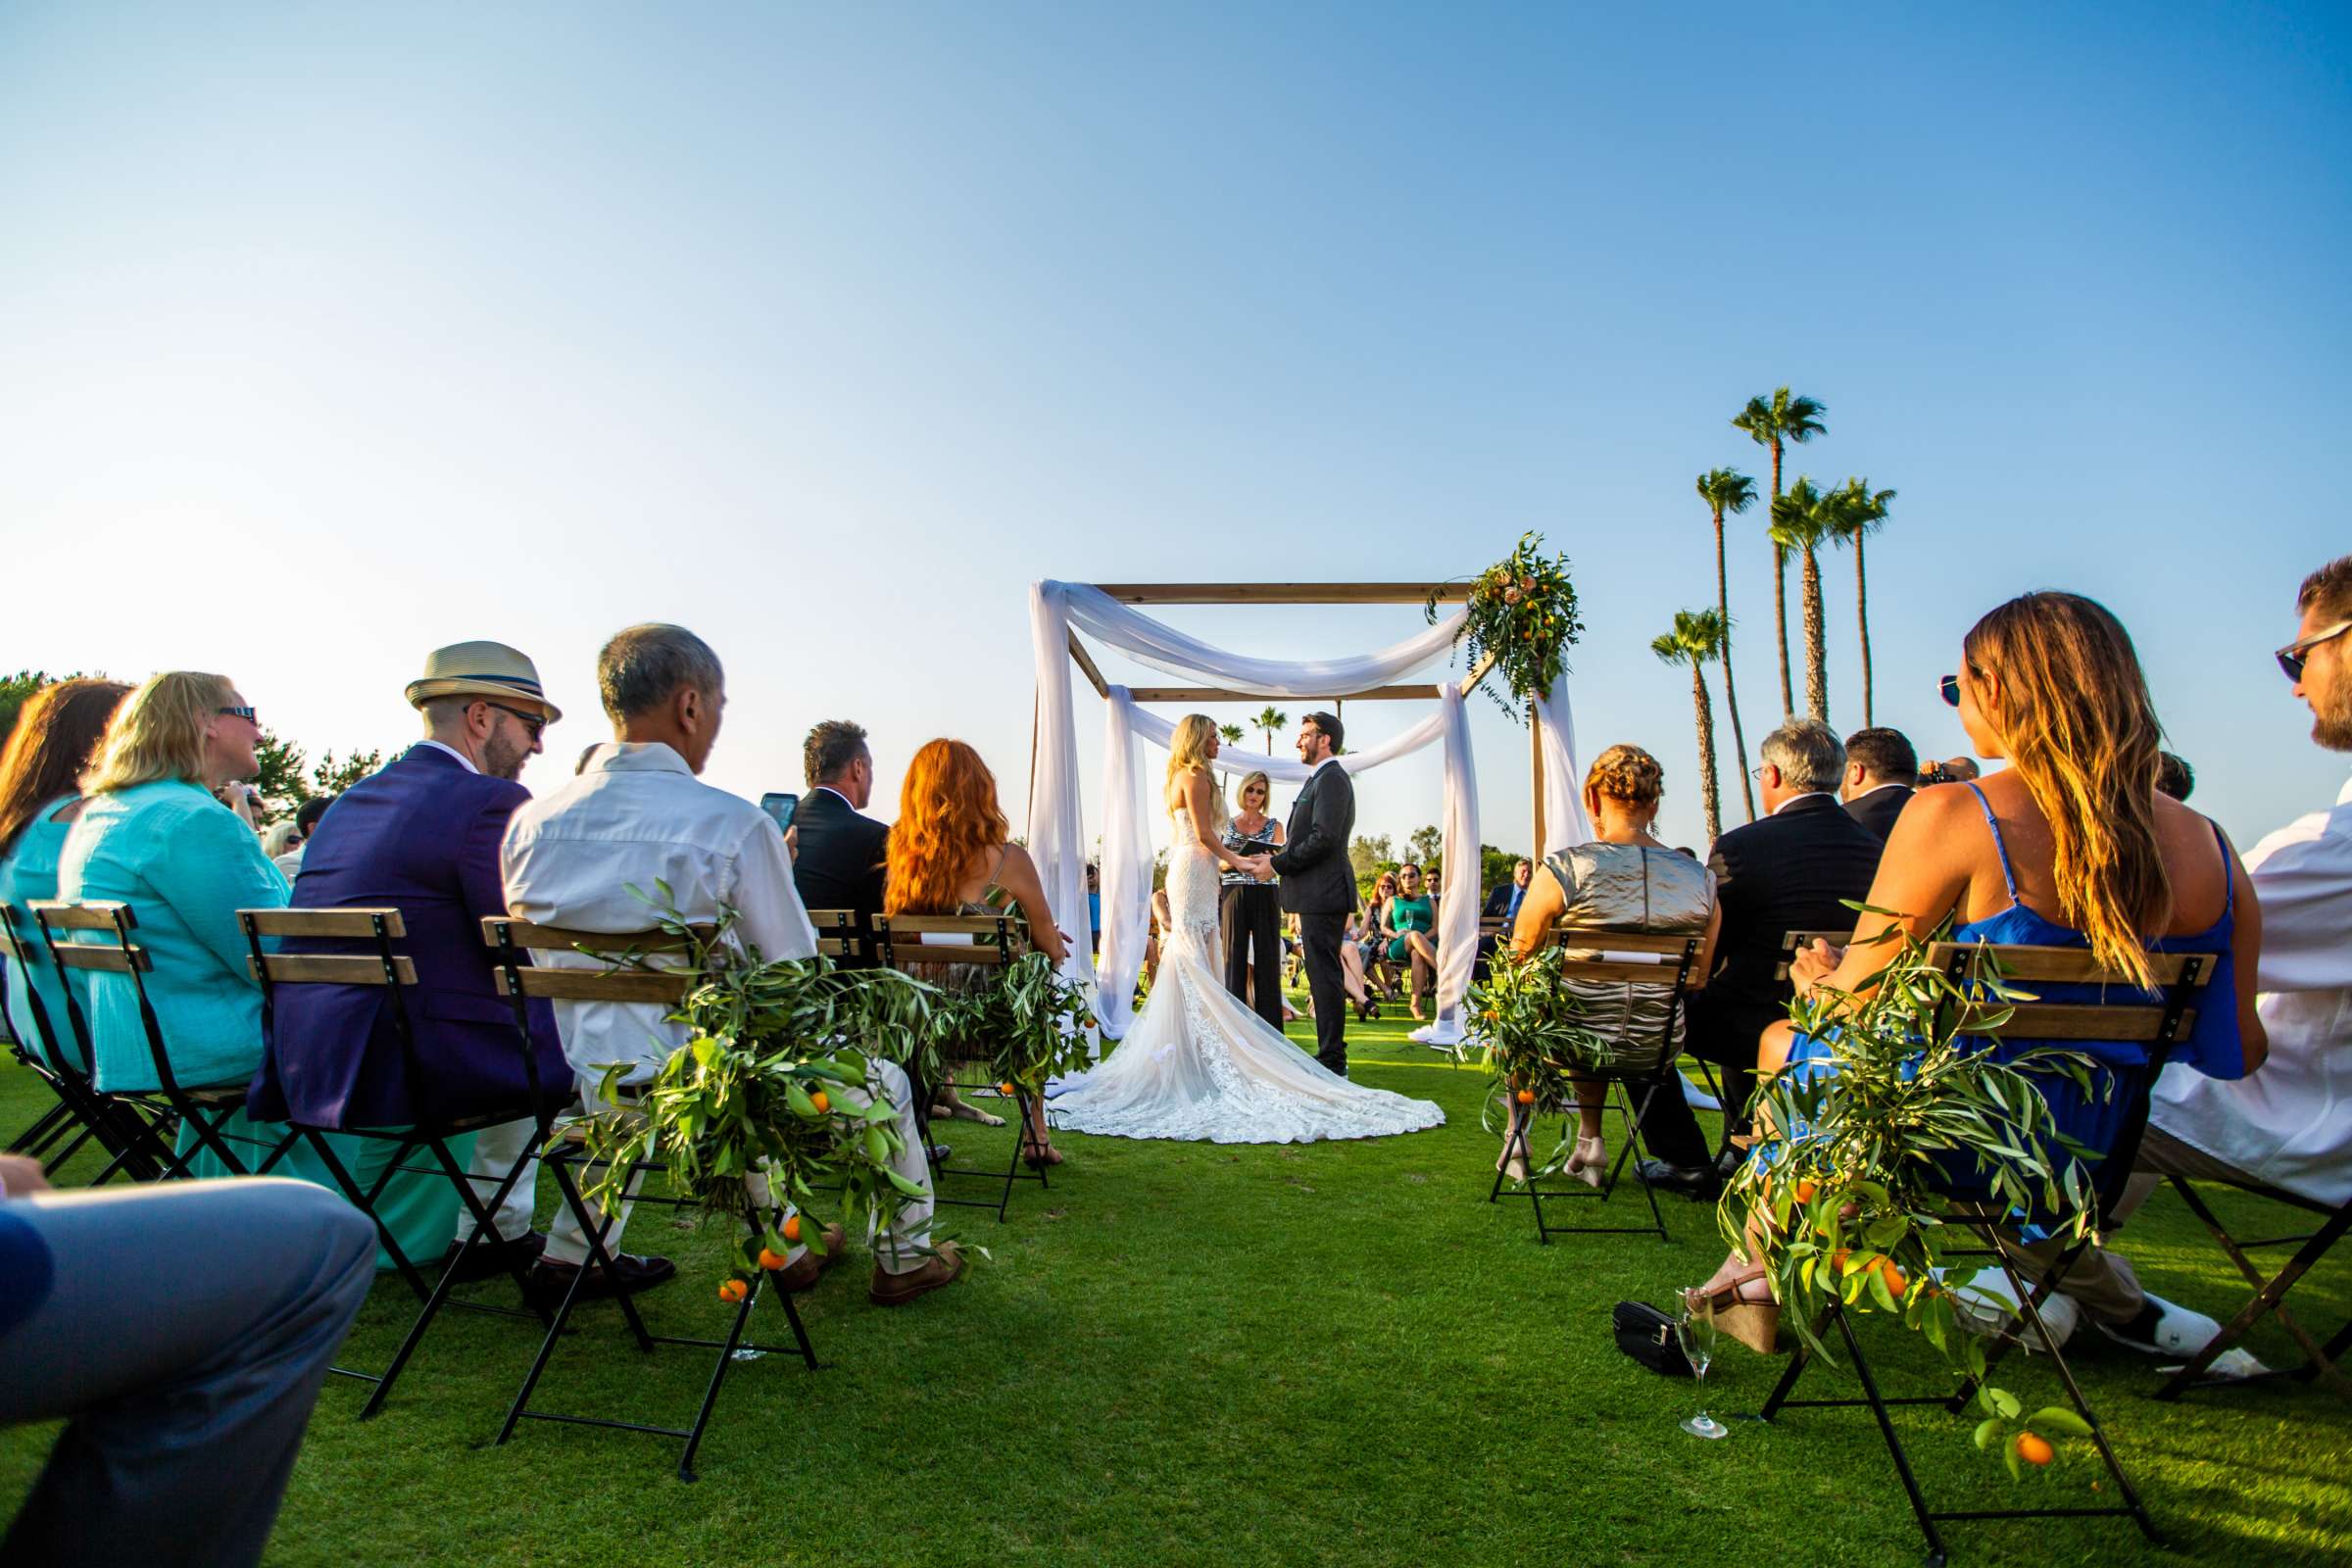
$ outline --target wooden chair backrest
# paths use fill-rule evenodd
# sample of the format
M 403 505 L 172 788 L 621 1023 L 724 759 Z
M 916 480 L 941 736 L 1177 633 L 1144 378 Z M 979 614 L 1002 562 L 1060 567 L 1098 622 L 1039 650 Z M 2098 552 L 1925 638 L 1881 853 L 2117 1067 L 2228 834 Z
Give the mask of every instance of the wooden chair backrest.
M 836 959 L 864 957 L 872 945 L 871 932 L 858 910 L 843 908 L 808 909 L 808 917 L 816 933 L 818 954 Z
M 292 955 L 261 953 L 248 956 L 247 967 L 254 978 L 267 984 L 330 984 L 375 986 L 416 984 L 413 961 L 406 956 L 390 955 L 385 941 L 406 936 L 405 923 L 398 907 L 373 907 L 239 909 L 236 914 L 254 948 L 269 938 L 319 938 L 377 941 L 379 953 L 359 955 Z
M 2093 1040 L 2168 1044 L 2182 1038 L 2194 1025 L 2197 1011 L 2192 999 L 2208 985 L 2219 958 L 2214 954 L 2150 954 L 2156 986 L 2171 994 L 2165 1004 L 2053 1003 L 2022 1000 L 2014 1003 L 1972 1002 L 1957 1020 L 1963 1032 L 2063 1040 Z M 2130 976 L 2100 964 L 2086 949 L 1937 942 L 1928 948 L 1929 964 L 1958 979 L 1976 971 L 1979 964 L 2021 992 L 2031 993 L 2036 984 L 2073 983 L 2110 986 L 2135 993 L 2141 989 Z M 1980 1023 L 2008 1009 L 2012 1015 L 1995 1029 L 1987 1029 Z
M 32 901 L 28 906 L 48 938 L 59 968 L 125 974 L 152 972 L 152 955 L 127 937 L 136 924 L 135 914 L 127 905 L 117 902 Z M 53 936 L 59 931 L 94 934 L 99 940 L 57 943 Z
M 1548 945 L 1579 951 L 1659 954 L 1660 962 L 1648 963 L 1601 957 L 1565 959 L 1560 967 L 1563 978 L 1592 982 L 1623 982 L 1671 985 L 1688 995 L 1704 985 L 1711 955 L 1702 933 L 1665 934 L 1618 931 L 1564 923 L 1554 924 L 1547 936 Z
M 598 967 L 561 967 L 544 964 L 501 966 L 493 976 L 498 995 L 561 1001 L 633 1003 L 677 1006 L 701 977 L 691 970 L 657 970 L 638 966 L 635 959 L 652 955 L 689 951 L 699 938 L 708 940 L 707 929 L 688 936 L 659 929 L 622 933 L 590 932 L 541 925 L 512 917 L 488 916 L 481 921 L 486 945 L 503 952 L 585 954 L 599 960 Z
M 957 963 L 1001 967 L 1021 956 L 1029 947 L 1026 924 L 1017 914 L 1009 913 L 991 915 L 876 914 L 872 926 L 877 956 L 884 965 L 903 968 L 914 963 Z M 965 941 L 931 942 L 934 937 L 969 938 Z

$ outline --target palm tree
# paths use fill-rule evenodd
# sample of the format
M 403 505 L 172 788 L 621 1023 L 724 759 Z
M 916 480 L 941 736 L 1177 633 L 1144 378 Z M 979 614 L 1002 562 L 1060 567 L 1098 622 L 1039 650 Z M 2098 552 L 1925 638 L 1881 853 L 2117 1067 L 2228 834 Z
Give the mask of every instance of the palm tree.
M 1225 723 L 1218 726 L 1220 737 L 1226 745 L 1237 745 L 1244 739 L 1245 733 L 1243 726 L 1237 724 Z
M 1673 630 L 1652 640 L 1652 654 L 1670 665 L 1688 664 L 1691 672 L 1706 830 L 1710 846 L 1721 834 L 1719 788 L 1711 708 L 1702 673 L 1703 663 L 1719 658 L 1725 644 L 1723 619 L 1717 610 L 1676 612 Z
M 1806 645 L 1806 691 L 1809 716 L 1827 722 L 1826 664 L 1826 636 L 1818 550 L 1836 540 L 1842 512 L 1840 492 L 1821 493 L 1807 477 L 1800 476 L 1783 497 L 1773 503 L 1770 536 L 1777 550 L 1784 558 L 1790 552 L 1802 553 L 1803 565 L 1801 582 L 1803 628 Z
M 1849 478 L 1845 486 L 1834 495 L 1838 506 L 1834 545 L 1852 544 L 1855 556 L 1857 603 L 1862 672 L 1863 725 L 1873 725 L 1873 678 L 1867 606 L 1864 540 L 1884 526 L 1897 491 L 1890 489 L 1872 491 L 1866 478 Z
M 1288 725 L 1288 715 L 1269 705 L 1250 721 L 1266 735 L 1266 755 L 1271 756 L 1274 735 Z
M 1759 444 L 1770 447 L 1772 458 L 1771 498 L 1776 510 L 1781 499 L 1784 443 L 1804 443 L 1827 429 L 1822 420 L 1827 406 L 1809 397 L 1793 396 L 1785 384 L 1768 397 L 1753 397 L 1731 422 Z M 1775 546 L 1776 605 L 1781 680 L 1785 716 L 1794 714 L 1787 622 L 1785 586 L 1786 551 Z
M 1723 631 L 1721 657 L 1728 708 L 1735 738 L 1735 754 L 1747 819 L 1756 819 L 1752 782 L 1744 762 L 1744 739 L 1734 684 L 1725 552 L 1724 517 L 1726 513 L 1741 514 L 1754 504 L 1756 493 L 1753 478 L 1727 467 L 1716 467 L 1696 477 L 1697 494 L 1710 507 L 1714 530 L 1718 583 L 1718 610 Z

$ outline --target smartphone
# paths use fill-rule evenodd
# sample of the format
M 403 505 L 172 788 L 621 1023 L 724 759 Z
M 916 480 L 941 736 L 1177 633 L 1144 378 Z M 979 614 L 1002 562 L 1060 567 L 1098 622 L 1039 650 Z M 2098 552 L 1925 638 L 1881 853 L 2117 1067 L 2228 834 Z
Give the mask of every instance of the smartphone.
M 792 793 L 771 792 L 761 795 L 760 807 L 774 819 L 780 830 L 790 829 L 800 797 Z

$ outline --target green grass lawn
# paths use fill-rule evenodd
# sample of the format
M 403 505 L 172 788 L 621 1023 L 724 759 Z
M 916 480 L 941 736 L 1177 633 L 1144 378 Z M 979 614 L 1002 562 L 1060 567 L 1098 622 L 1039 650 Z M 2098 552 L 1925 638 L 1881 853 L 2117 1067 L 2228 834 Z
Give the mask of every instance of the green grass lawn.
M 862 1250 L 803 1300 L 824 1369 L 775 1355 L 734 1369 L 691 1487 L 674 1480 L 671 1441 L 533 1422 L 502 1448 L 489 1444 L 537 1341 L 526 1321 L 447 1314 L 379 1420 L 357 1423 L 364 1386 L 330 1379 L 314 1420 L 271 1552 L 282 1564 L 854 1563 L 1355 1564 L 1893 1563 L 1917 1560 L 1920 1537 L 1866 1411 L 1797 1411 L 1708 1445 L 1677 1430 L 1696 1396 L 1616 1353 L 1610 1305 L 1699 1280 L 1721 1256 L 1711 1210 L 1670 1200 L 1671 1245 L 1640 1236 L 1535 1239 L 1525 1203 L 1486 1204 L 1494 1146 L 1477 1127 L 1482 1079 L 1404 1040 L 1402 1021 L 1349 1028 L 1358 1079 L 1443 1103 L 1445 1130 L 1371 1143 L 1240 1149 L 1060 1137 L 1070 1156 L 1046 1194 L 1025 1184 L 1005 1224 L 975 1209 L 942 1211 L 951 1232 L 991 1250 L 961 1285 L 897 1311 L 866 1304 Z M 2084 1333 L 2074 1363 L 2174 1551 L 2148 1549 L 2126 1520 L 1952 1525 L 1959 1563 L 2352 1560 L 2352 1405 L 2301 1384 L 2203 1393 L 2177 1406 L 2152 1401 L 2152 1366 Z M 709 1351 L 632 1349 L 611 1305 L 594 1306 L 558 1355 L 539 1396 L 546 1406 L 685 1425 L 701 1396 Z M 1938 1506 L 2095 1503 L 2096 1459 L 2081 1445 L 2020 1489 L 1969 1443 L 1970 1422 L 1928 1409 L 1901 1416 L 1914 1462 Z M 2168 1194 L 2131 1230 L 2129 1251 L 2157 1292 L 2226 1316 L 2246 1294 L 2217 1250 Z M 718 1234 L 672 1228 L 648 1209 L 629 1246 L 677 1255 L 682 1279 L 644 1299 L 657 1331 L 723 1333 Z M 381 1281 L 344 1353 L 347 1364 L 380 1367 L 413 1313 L 406 1291 Z M 1780 1368 L 1729 1343 L 1705 1396 L 1718 1415 L 1756 1409 Z M 1884 1320 L 1867 1320 L 1881 1376 L 1915 1391 L 1944 1388 L 1939 1364 Z M 2352 1310 L 2352 1252 L 2294 1297 L 2323 1336 Z M 49 1428 L 0 1433 L 0 1507 L 23 1494 L 52 1435 Z M 38 1108 L 37 1083 L 0 1068 L 0 1120 L 11 1133 Z M 1010 1135 L 954 1125 L 956 1165 L 995 1164 Z M 2003 1381 L 2036 1404 L 2059 1397 L 2041 1363 L 2013 1364 Z M 2278 1365 L 2291 1342 L 2266 1327 L 2252 1348 Z M 125 1257 L 124 1290 L 152 1290 L 152 1273 Z M 1629 1217 L 1642 1206 L 1629 1188 L 1609 1207 Z

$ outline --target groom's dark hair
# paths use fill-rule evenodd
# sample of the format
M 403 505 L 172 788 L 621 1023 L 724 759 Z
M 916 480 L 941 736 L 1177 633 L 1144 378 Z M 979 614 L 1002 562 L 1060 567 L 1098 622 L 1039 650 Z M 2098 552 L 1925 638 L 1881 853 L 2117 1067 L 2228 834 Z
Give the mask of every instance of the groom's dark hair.
M 1334 714 L 1320 711 L 1313 711 L 1304 715 L 1305 719 L 1313 722 L 1321 733 L 1330 740 L 1333 755 L 1338 755 L 1344 748 L 1344 726 L 1342 720 Z

